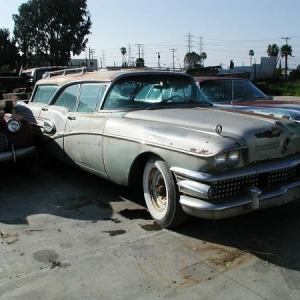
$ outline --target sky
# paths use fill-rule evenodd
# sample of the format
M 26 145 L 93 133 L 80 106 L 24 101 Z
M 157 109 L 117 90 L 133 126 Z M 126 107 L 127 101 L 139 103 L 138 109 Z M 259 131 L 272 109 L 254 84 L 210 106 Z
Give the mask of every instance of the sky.
M 100 0 L 87 0 L 87 9 L 91 15 L 92 26 L 86 51 L 80 54 L 80 58 L 89 57 L 89 53 L 103 66 L 120 66 L 122 62 L 121 47 L 125 47 L 127 51 L 127 60 L 134 60 L 140 56 L 144 58 L 145 65 L 151 67 L 157 67 L 159 63 L 161 67 L 183 67 L 184 56 L 187 52 L 206 53 L 207 58 L 204 62 L 204 66 L 215 66 L 221 64 L 223 68 L 228 68 L 232 59 L 235 66 L 250 66 L 249 50 L 253 50 L 252 63 L 260 63 L 260 59 L 267 56 L 266 49 L 269 44 L 276 44 L 280 47 L 287 43 L 293 48 L 293 57 L 288 57 L 288 67 L 292 69 L 300 65 L 300 0 L 251 0 L 212 0 L 208 1 L 200 0 L 112 0 L 108 1 Z M 8 28 L 12 36 L 14 25 L 12 14 L 18 14 L 18 7 L 28 0 L 0 0 L 0 28 Z

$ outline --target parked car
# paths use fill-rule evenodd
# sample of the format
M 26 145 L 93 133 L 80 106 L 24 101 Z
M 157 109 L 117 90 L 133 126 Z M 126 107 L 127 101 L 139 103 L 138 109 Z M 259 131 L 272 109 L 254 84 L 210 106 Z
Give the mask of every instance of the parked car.
M 75 165 L 89 172 L 123 186 L 139 185 L 143 187 L 146 205 L 153 219 L 163 227 L 172 227 L 183 223 L 189 215 L 211 219 L 226 218 L 270 207 L 281 205 L 298 199 L 300 195 L 300 124 L 288 120 L 237 112 L 229 112 L 219 108 L 215 108 L 204 99 L 193 77 L 181 73 L 137 69 L 133 70 L 107 71 L 51 76 L 37 82 L 29 103 L 20 103 L 17 107 L 18 112 L 27 118 L 33 126 L 34 134 L 43 141 L 44 150 L 51 156 Z
M 33 137 L 32 130 L 31 126 L 27 120 L 23 117 L 12 112 L 14 106 L 11 101 L 4 101 L 0 101 L 0 163 L 3 171 L 3 166 L 10 165 L 10 166 L 14 165 L 19 167 L 26 171 L 33 165 L 35 158 L 35 148 L 33 144 Z
M 247 112 L 251 112 L 283 118 L 291 119 L 300 122 L 300 99 L 295 101 L 278 100 L 274 101 L 272 97 L 266 95 L 252 83 L 248 79 L 229 77 L 195 77 L 207 101 L 211 103 L 215 106 L 231 109 L 236 109 Z

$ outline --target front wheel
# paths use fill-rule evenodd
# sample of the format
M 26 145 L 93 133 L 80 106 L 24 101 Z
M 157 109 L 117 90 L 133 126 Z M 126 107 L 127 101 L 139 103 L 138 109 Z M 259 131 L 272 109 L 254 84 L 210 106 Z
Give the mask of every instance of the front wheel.
M 166 163 L 158 158 L 154 158 L 149 160 L 146 164 L 143 175 L 143 184 L 144 196 L 147 207 L 153 219 L 162 227 L 169 228 L 177 226 L 183 223 L 187 219 L 187 215 L 184 212 L 179 202 L 179 194 L 174 177 Z

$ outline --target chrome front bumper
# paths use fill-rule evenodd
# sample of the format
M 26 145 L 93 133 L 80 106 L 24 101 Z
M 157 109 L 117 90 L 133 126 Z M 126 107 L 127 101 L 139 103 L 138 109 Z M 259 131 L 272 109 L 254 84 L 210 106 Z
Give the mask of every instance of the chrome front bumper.
M 5 162 L 16 162 L 18 161 L 26 158 L 35 155 L 36 151 L 36 148 L 33 146 L 29 147 L 16 150 L 13 149 L 10 151 L 0 153 L 0 163 Z
M 282 205 L 291 202 L 300 198 L 300 156 L 296 155 L 284 161 L 270 162 L 226 171 L 216 174 L 212 174 L 193 171 L 178 167 L 171 167 L 171 171 L 175 174 L 180 194 L 180 203 L 183 209 L 187 214 L 207 219 L 219 219 L 231 217 L 254 211 Z
M 230 201 L 229 199 L 219 199 L 212 201 L 202 200 L 184 195 L 180 196 L 180 203 L 183 209 L 187 214 L 206 219 L 220 219 L 227 218 L 244 214 L 258 210 L 279 206 L 293 201 L 300 198 L 300 182 L 293 183 L 281 186 L 278 190 L 265 193 L 259 193 L 259 189 L 254 187 L 250 188 L 255 190 L 254 192 L 249 190 L 249 196 L 240 197 Z

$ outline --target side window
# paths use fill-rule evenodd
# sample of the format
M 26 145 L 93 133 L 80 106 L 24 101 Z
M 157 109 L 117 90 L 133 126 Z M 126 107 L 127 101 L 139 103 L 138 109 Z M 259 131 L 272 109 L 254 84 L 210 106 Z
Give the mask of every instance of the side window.
M 79 88 L 79 85 L 75 85 L 77 86 L 72 86 L 68 88 L 66 88 L 58 98 L 54 104 L 55 105 L 67 108 L 70 112 L 74 112 L 76 110 L 76 106 Z
M 106 86 L 105 85 L 93 84 L 84 84 L 81 86 L 81 90 L 79 98 L 78 108 L 78 112 L 93 112 L 97 111 L 105 90 Z

